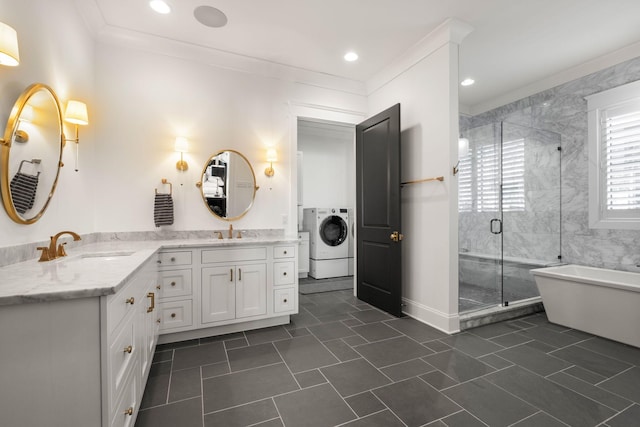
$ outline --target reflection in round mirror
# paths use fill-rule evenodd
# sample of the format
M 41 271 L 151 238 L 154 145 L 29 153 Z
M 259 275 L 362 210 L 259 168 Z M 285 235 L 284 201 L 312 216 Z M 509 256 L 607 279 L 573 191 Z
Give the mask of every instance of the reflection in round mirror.
M 248 160 L 240 153 L 234 150 L 225 150 L 212 155 L 204 166 L 202 173 L 202 180 L 199 184 L 203 199 L 208 209 L 215 215 L 224 220 L 236 220 L 245 215 L 252 206 L 257 188 L 254 172 Z
M 12 109 L 5 132 L 1 150 L 1 172 L 0 183 L 3 204 L 10 218 L 17 223 L 30 224 L 38 220 L 44 213 L 54 193 L 58 178 L 64 141 L 62 117 L 59 100 L 51 88 L 42 84 L 32 84 L 20 96 Z

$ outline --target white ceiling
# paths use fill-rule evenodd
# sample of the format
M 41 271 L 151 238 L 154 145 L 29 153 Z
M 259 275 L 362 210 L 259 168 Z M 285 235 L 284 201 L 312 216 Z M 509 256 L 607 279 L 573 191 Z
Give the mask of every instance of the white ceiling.
M 607 54 L 622 49 L 623 54 L 614 55 L 605 65 L 640 55 L 640 0 L 314 0 L 167 0 L 173 10 L 170 15 L 158 15 L 149 8 L 147 0 L 74 0 L 97 37 L 118 33 L 127 33 L 122 40 L 153 39 L 157 43 L 184 43 L 223 55 L 233 55 L 247 60 L 260 62 L 362 82 L 366 82 L 449 18 L 456 18 L 471 25 L 474 29 L 464 40 L 460 49 L 460 78 L 474 77 L 476 85 L 460 88 L 460 102 L 466 111 L 478 112 L 491 106 L 497 99 L 508 101 L 509 94 L 523 93 L 523 88 L 545 89 L 540 84 L 555 85 L 563 81 L 549 77 L 565 74 L 565 81 L 576 76 L 576 69 Z M 193 10 L 202 4 L 221 9 L 228 16 L 228 24 L 222 28 L 207 28 L 194 20 Z M 355 63 L 346 63 L 341 57 L 349 50 L 357 51 L 361 58 Z

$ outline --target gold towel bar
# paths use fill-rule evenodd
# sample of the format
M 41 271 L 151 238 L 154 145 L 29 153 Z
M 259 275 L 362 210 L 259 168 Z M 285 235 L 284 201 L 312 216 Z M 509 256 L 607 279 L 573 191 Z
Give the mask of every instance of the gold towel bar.
M 161 184 L 169 185 L 170 189 L 169 195 L 172 195 L 172 183 L 167 180 L 166 178 L 162 178 L 161 182 L 163 183 Z M 155 194 L 158 194 L 158 191 L 156 187 L 155 192 Z
M 439 176 L 437 177 L 429 178 L 418 180 L 409 181 L 403 182 L 402 181 L 401 186 L 426 182 L 435 181 L 444 181 L 444 176 Z

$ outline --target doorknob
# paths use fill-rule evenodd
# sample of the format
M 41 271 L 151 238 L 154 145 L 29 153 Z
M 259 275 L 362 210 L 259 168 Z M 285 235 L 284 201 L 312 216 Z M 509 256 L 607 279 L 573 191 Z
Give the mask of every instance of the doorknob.
M 399 231 L 395 231 L 390 235 L 390 239 L 395 242 L 399 242 L 399 241 L 403 240 L 404 235 L 398 232 Z

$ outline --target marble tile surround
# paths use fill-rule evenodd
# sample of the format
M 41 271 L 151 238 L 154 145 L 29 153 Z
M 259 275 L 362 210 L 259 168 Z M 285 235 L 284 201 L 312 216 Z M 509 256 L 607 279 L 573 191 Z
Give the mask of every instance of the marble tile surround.
M 531 128 L 554 132 L 560 135 L 562 151 L 561 156 L 561 217 L 560 221 L 562 262 L 638 272 L 640 261 L 640 230 L 589 229 L 588 224 L 588 164 L 587 107 L 585 96 L 635 81 L 640 80 L 640 56 L 608 68 L 473 117 L 465 116 L 460 117 L 460 128 L 463 135 L 466 130 L 503 121 Z M 536 239 L 545 240 L 537 242 L 522 240 L 519 245 L 549 244 L 544 234 L 535 233 Z
M 226 237 L 227 230 L 202 230 L 180 231 L 170 231 L 161 230 L 157 231 L 125 232 L 103 232 L 81 235 L 82 240 L 75 242 L 71 246 L 81 246 L 93 243 L 125 241 L 145 241 L 168 240 L 188 240 L 211 239 L 219 231 Z M 42 246 L 49 246 L 49 240 L 5 247 L 0 247 L 0 267 L 38 258 L 39 252 L 36 248 Z M 284 236 L 284 230 L 280 229 L 258 229 L 248 230 L 238 229 L 234 231 L 234 237 L 239 230 L 244 238 L 278 238 Z M 73 241 L 66 236 L 62 236 L 60 241 Z

